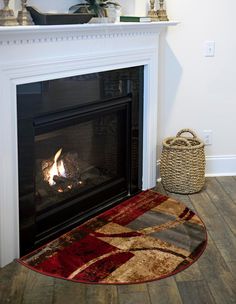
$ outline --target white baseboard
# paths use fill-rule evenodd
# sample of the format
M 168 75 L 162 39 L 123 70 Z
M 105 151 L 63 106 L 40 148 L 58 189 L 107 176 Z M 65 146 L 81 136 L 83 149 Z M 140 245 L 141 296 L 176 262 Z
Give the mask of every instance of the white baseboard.
M 236 155 L 219 155 L 215 156 L 207 156 L 206 159 L 206 176 L 236 176 Z
M 211 176 L 236 176 L 236 155 L 217 155 L 215 156 L 206 156 L 206 176 L 210 177 Z M 160 178 L 160 160 L 158 160 L 157 163 L 157 178 Z

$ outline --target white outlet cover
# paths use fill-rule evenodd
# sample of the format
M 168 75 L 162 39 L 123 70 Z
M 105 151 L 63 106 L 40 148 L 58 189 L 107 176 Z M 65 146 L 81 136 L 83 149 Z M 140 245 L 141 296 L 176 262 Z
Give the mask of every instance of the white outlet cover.
M 215 55 L 215 41 L 211 40 L 213 41 L 205 41 L 204 46 L 204 56 L 207 57 L 214 57 Z

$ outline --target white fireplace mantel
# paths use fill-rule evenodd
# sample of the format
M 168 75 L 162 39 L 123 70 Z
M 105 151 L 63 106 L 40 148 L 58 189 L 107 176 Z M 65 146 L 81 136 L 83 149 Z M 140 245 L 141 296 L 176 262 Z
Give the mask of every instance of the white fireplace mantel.
M 17 149 L 17 119 L 16 86 L 20 84 L 91 73 L 96 72 L 143 65 L 144 69 L 144 124 L 143 137 L 144 141 L 143 148 L 143 189 L 154 187 L 156 180 L 156 155 L 158 88 L 158 65 L 159 33 L 168 26 L 176 25 L 176 22 L 157 22 L 153 23 L 126 23 L 44 26 L 0 27 L 0 103 L 1 107 L 0 116 L 0 168 L 1 172 L 0 183 L 0 266 L 4 266 L 19 256 L 19 224 L 18 201 L 18 172 Z

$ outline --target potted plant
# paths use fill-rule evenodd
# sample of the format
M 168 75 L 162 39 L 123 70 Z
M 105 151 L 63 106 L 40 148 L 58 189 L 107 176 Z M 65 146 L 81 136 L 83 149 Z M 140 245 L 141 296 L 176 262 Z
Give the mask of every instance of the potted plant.
M 121 6 L 116 2 L 111 1 L 107 0 L 83 0 L 86 2 L 76 5 L 72 6 L 69 10 L 77 13 L 78 12 L 85 12 L 85 10 L 90 13 L 93 13 L 95 17 L 107 17 L 107 13 L 106 9 L 110 8 L 111 7 L 117 8 Z
M 86 1 L 88 5 L 88 9 L 92 12 L 98 17 L 106 17 L 107 15 L 106 9 L 112 6 L 113 7 L 119 7 L 120 5 L 116 2 L 109 1 L 105 0 L 84 0 Z

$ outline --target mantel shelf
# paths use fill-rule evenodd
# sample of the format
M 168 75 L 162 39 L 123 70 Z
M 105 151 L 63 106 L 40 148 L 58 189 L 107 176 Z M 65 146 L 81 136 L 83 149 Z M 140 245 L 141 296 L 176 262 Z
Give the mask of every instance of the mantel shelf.
M 170 26 L 174 26 L 179 23 L 175 21 L 169 21 L 167 22 L 146 22 L 148 23 L 130 22 L 109 23 L 93 24 L 49 25 L 24 26 L 0 27 L 0 46 L 7 46 L 37 43 L 53 42 L 77 40 L 84 40 L 91 39 L 89 40 L 109 38 L 110 39 L 122 37 L 133 37 L 143 35 L 154 35 L 159 33 L 164 29 Z
M 35 33 L 33 34 L 42 33 L 68 31 L 89 32 L 98 31 L 111 30 L 109 31 L 116 30 L 120 31 L 125 30 L 131 30 L 135 29 L 140 30 L 144 29 L 145 30 L 157 29 L 170 26 L 174 26 L 179 23 L 176 21 L 161 21 L 159 22 L 126 22 L 110 23 L 88 24 L 89 23 L 83 24 L 79 24 L 57 25 L 44 25 L 22 26 L 12 26 L 0 27 L 0 35 L 16 34 L 25 33 Z

